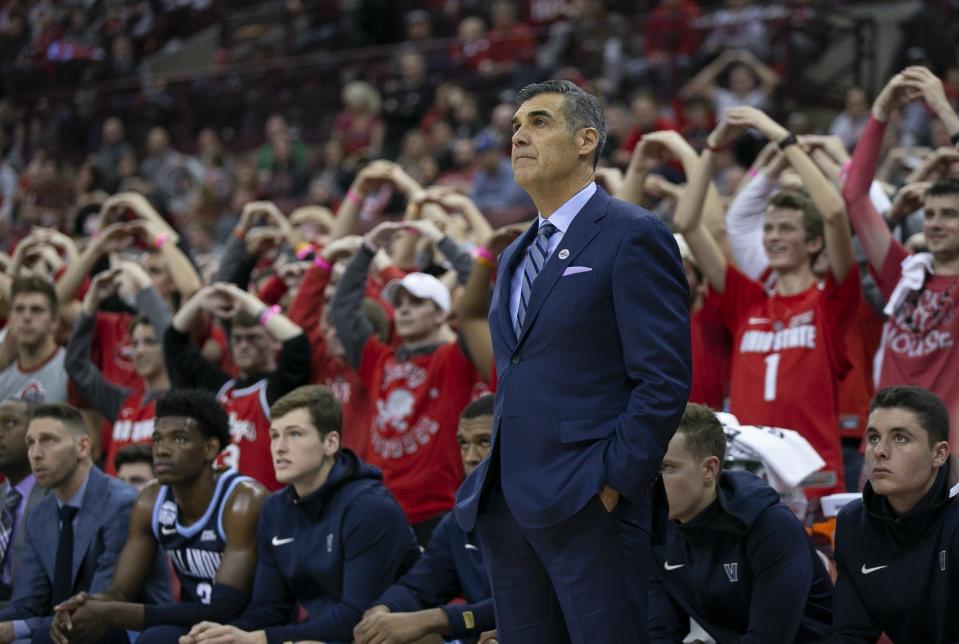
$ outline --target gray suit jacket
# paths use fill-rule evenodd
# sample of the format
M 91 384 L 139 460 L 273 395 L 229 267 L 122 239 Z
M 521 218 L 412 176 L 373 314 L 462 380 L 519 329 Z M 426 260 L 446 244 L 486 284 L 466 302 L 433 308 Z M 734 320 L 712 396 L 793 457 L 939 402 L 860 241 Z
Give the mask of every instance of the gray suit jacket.
M 25 539 L 24 536 L 26 532 L 25 528 L 30 512 L 48 494 L 47 490 L 35 484 L 26 502 L 26 506 L 23 513 L 15 526 L 14 540 L 10 551 L 11 563 L 11 573 L 12 579 L 16 579 L 16 573 L 21 556 Z M 11 589 L 0 581 L 0 611 L 5 607 L 10 595 Z M 5 503 L 8 491 L 11 487 L 9 481 L 4 481 L 0 486 L 0 508 Z
M 126 540 L 130 515 L 137 496 L 136 490 L 118 479 L 109 477 L 93 466 L 76 521 L 73 560 L 73 593 L 84 591 L 92 594 L 102 592 L 109 586 L 118 556 Z M 58 508 L 56 496 L 51 493 L 36 506 L 26 523 L 26 538 L 13 588 L 13 594 L 7 607 L 0 612 L 0 621 L 25 620 L 32 632 L 49 628 L 52 610 L 52 594 L 59 529 Z M 159 554 L 140 600 L 148 603 L 167 604 L 171 602 L 166 568 Z

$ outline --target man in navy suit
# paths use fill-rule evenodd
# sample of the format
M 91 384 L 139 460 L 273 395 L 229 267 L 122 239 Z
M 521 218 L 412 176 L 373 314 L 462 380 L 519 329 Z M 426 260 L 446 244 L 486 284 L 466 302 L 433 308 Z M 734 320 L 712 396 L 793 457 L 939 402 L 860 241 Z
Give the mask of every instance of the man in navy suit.
M 10 603 L 0 614 L 0 642 L 51 642 L 49 631 L 54 606 L 81 590 L 93 593 L 102 592 L 109 584 L 119 552 L 125 542 L 131 509 L 137 496 L 136 490 L 123 482 L 105 475 L 93 465 L 90 453 L 92 437 L 79 412 L 68 404 L 56 403 L 36 407 L 27 430 L 26 443 L 30 464 L 38 484 L 52 492 L 32 510 L 26 523 L 25 545 L 14 582 Z M 171 601 L 166 571 L 162 561 L 157 558 L 143 600 L 164 605 Z M 125 631 L 111 631 L 100 642 L 129 642 Z
M 690 384 L 690 350 L 687 284 L 676 242 L 665 226 L 645 210 L 609 197 L 594 181 L 595 164 L 605 142 L 606 128 L 598 100 L 565 80 L 528 85 L 517 97 L 518 109 L 513 119 L 512 160 L 516 182 L 529 193 L 540 213 L 538 221 L 502 253 L 489 318 L 498 379 L 492 453 L 466 480 L 458 493 L 457 518 L 466 531 L 478 526 L 494 595 L 498 640 L 507 644 L 574 642 L 634 643 L 646 641 L 646 602 L 649 571 L 649 491 L 685 406 Z

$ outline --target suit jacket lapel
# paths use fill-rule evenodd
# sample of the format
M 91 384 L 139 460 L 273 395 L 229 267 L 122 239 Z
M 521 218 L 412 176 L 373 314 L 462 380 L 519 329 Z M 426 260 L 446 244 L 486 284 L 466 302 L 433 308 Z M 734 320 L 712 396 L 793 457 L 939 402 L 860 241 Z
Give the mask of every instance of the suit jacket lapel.
M 90 471 L 89 478 L 78 515 L 74 536 L 74 545 L 72 561 L 72 571 L 71 582 L 75 583 L 79 569 L 94 537 L 98 521 L 98 504 L 102 502 L 105 495 L 105 475 L 101 474 L 97 468 L 93 467 Z
M 555 251 L 551 254 L 544 267 L 534 281 L 518 343 L 521 343 L 546 298 L 566 269 L 602 228 L 595 222 L 604 216 L 609 199 L 608 194 L 599 186 L 595 193 L 575 217 Z M 560 255 L 565 249 L 569 254 L 560 260 Z
M 30 514 L 34 509 L 48 494 L 48 490 L 35 483 L 27 499 L 25 508 L 17 524 L 15 540 L 11 546 L 13 555 L 13 567 L 12 569 L 15 573 L 15 567 L 19 559 L 19 554 L 22 550 L 25 538 L 26 530 L 26 524 Z

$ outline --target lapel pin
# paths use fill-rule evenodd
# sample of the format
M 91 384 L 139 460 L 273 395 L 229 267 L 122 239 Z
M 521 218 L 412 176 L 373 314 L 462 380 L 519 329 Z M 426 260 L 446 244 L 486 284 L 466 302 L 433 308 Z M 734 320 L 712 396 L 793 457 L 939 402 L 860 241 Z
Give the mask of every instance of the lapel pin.
M 568 249 L 563 249 L 559 252 L 558 256 L 560 260 L 564 260 L 568 258 L 570 253 Z

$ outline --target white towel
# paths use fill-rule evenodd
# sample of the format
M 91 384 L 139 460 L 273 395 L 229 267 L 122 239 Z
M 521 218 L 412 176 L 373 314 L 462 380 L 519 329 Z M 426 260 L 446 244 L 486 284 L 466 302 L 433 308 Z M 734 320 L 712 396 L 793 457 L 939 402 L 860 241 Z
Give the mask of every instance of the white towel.
M 770 486 L 780 493 L 785 493 L 798 486 L 806 478 L 823 467 L 825 462 L 807 440 L 796 431 L 780 428 L 745 425 L 734 426 L 726 425 L 727 445 L 727 458 L 735 458 L 760 461 L 767 475 Z
M 925 281 L 926 274 L 933 274 L 933 259 L 932 254 L 927 252 L 910 255 L 901 262 L 901 276 L 899 280 L 883 310 L 886 315 L 892 316 L 911 291 L 916 291 L 921 289 Z

